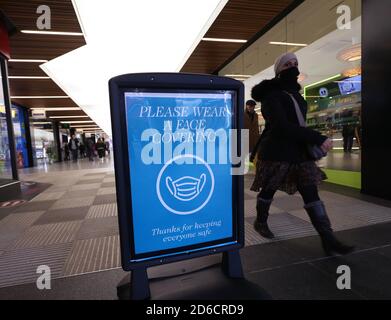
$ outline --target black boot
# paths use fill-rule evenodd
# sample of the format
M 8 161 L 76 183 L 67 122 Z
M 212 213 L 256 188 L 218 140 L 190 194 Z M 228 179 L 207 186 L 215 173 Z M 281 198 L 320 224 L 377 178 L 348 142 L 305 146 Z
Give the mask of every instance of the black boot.
M 304 207 L 308 214 L 310 218 L 313 225 L 321 237 L 322 245 L 326 255 L 341 254 L 348 254 L 354 251 L 354 247 L 346 245 L 340 242 L 335 236 L 331 227 L 331 224 L 329 219 L 323 202 L 318 200 L 317 202 L 309 203 Z
M 259 197 L 257 197 L 257 203 L 256 207 L 257 213 L 257 217 L 254 223 L 254 229 L 262 236 L 270 239 L 274 238 L 274 235 L 270 230 L 268 226 L 267 221 L 269 215 L 269 211 L 272 200 L 265 200 Z

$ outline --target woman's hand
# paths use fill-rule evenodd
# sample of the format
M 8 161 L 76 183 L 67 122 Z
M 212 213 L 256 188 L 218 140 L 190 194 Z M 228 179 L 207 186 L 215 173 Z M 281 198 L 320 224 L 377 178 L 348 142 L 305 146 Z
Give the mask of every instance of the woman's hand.
M 327 153 L 332 149 L 333 145 L 333 144 L 332 140 L 328 138 L 328 140 L 327 138 L 321 146 L 321 149 L 326 153 Z

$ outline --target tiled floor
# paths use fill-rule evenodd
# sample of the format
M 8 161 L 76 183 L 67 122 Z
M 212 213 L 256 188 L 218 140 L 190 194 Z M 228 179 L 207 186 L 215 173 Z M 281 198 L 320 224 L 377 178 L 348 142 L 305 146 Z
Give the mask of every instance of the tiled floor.
M 52 277 L 59 278 L 112 269 L 120 267 L 120 260 L 115 183 L 112 162 L 93 163 L 83 160 L 78 163 L 65 163 L 38 169 L 29 169 L 21 173 L 22 179 L 53 184 L 49 188 L 30 201 L 7 212 L 0 210 L 0 287 L 10 286 L 30 282 L 36 279 L 36 268 L 43 264 L 52 267 Z M 290 197 L 282 193 L 277 193 L 271 209 L 270 226 L 277 238 L 273 241 L 262 238 L 253 229 L 252 225 L 255 218 L 255 193 L 248 190 L 253 178 L 249 175 L 245 177 L 245 216 L 246 246 L 250 247 L 255 245 L 302 237 L 316 234 L 304 210 L 301 198 L 296 195 Z M 321 196 L 327 206 L 334 230 L 346 230 L 368 225 L 391 221 L 391 209 L 328 191 L 321 191 Z
M 355 150 L 351 153 L 345 153 L 341 151 L 334 152 L 330 152 L 327 157 L 322 159 L 319 164 L 330 169 L 350 171 L 354 171 L 358 172 L 361 171 L 361 151 Z

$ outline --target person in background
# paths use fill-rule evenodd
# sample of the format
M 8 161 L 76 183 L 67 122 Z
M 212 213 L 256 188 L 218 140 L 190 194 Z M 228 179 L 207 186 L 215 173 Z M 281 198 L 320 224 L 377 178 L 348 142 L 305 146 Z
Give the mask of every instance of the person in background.
M 259 138 L 259 126 L 258 115 L 255 111 L 256 102 L 253 100 L 248 100 L 246 103 L 246 109 L 244 115 L 244 128 L 248 130 L 249 130 L 249 151 L 251 155 L 251 153 L 256 145 Z
M 85 158 L 85 146 L 81 141 L 79 145 L 80 156 L 82 159 Z
M 359 112 L 358 115 L 358 122 L 356 127 L 355 128 L 355 134 L 356 140 L 360 150 L 362 149 L 362 127 L 361 116 L 361 112 Z
M 18 169 L 23 168 L 24 168 L 24 163 L 23 154 L 21 150 L 17 150 L 17 165 Z
M 63 145 L 64 153 L 64 159 L 65 161 L 69 161 L 70 159 L 70 153 L 68 143 L 64 142 L 64 147 Z
M 343 138 L 344 152 L 347 153 L 351 153 L 352 151 L 355 133 L 355 126 L 351 124 L 345 124 L 344 126 L 343 124 L 342 134 Z
M 104 161 L 105 153 L 105 144 L 101 138 L 99 138 L 96 144 L 96 149 L 98 153 L 98 155 L 102 162 Z
M 105 145 L 108 156 L 110 156 L 110 143 L 107 139 L 105 142 Z
M 69 140 L 68 146 L 72 154 L 72 158 L 74 162 L 77 162 L 79 149 L 79 141 L 74 134 L 71 137 L 70 142 Z
M 86 148 L 87 156 L 89 159 L 89 161 L 93 161 L 94 151 L 94 144 L 91 138 L 88 138 L 86 142 Z
M 343 244 L 334 235 L 325 207 L 318 194 L 318 184 L 327 177 L 318 167 L 307 151 L 308 145 L 318 145 L 326 154 L 332 147 L 332 141 L 318 132 L 300 124 L 296 110 L 295 102 L 304 119 L 306 118 L 307 108 L 307 103 L 300 93 L 301 87 L 298 81 L 299 73 L 297 56 L 293 53 L 288 53 L 281 56 L 276 60 L 274 68 L 276 77 L 272 79 L 263 81 L 252 89 L 252 98 L 262 104 L 261 111 L 266 124 L 258 145 L 258 150 L 253 150 L 250 160 L 253 160 L 256 153 L 258 154 L 258 160 L 256 164 L 256 175 L 250 190 L 258 192 L 256 209 L 257 217 L 254 223 L 255 230 L 261 235 L 267 238 L 273 238 L 274 236 L 267 224 L 271 203 L 277 190 L 283 191 L 290 195 L 299 191 L 305 204 L 304 208 L 307 212 L 314 227 L 319 234 L 322 242 L 322 246 L 326 255 L 339 254 L 347 254 L 353 251 L 354 247 Z

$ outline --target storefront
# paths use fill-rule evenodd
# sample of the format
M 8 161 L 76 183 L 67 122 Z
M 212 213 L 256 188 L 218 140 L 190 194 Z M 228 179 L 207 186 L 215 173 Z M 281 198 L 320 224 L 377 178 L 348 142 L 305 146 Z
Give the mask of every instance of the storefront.
M 33 166 L 31 141 L 29 123 L 29 116 L 27 108 L 15 105 L 12 105 L 12 121 L 13 125 L 15 142 L 16 156 L 17 168 L 20 169 L 31 167 Z
M 15 138 L 13 126 L 13 119 L 17 120 L 17 110 L 13 109 L 10 102 L 10 101 L 7 66 L 7 61 L 10 57 L 10 53 L 8 35 L 14 31 L 14 27 L 0 10 L 0 85 L 0 201 L 11 199 L 15 196 L 20 193 L 20 182 L 18 177 L 15 142 Z M 19 137 L 22 138 L 22 128 L 20 128 Z M 23 146 L 21 143 L 20 150 L 22 151 Z
M 262 80 L 273 78 L 274 74 L 273 66 L 276 58 L 285 52 L 294 52 L 298 57 L 301 74 L 299 80 L 302 87 L 302 94 L 308 103 L 308 114 L 307 125 L 323 133 L 333 140 L 333 150 L 319 164 L 327 174 L 330 182 L 359 189 L 361 189 L 361 153 L 362 145 L 361 112 L 362 73 L 361 62 L 361 35 L 362 31 L 361 0 L 320 0 L 306 0 L 257 39 L 248 45 L 246 49 L 221 69 L 218 75 L 238 75 L 237 79 L 244 81 L 246 92 L 246 99 L 251 99 L 251 89 Z M 260 126 L 264 125 L 260 105 L 256 110 L 259 114 Z M 340 24 L 341 12 L 345 13 L 347 18 L 343 20 L 346 25 Z
M 1 80 L 0 85 L 0 185 L 1 181 L 5 182 L 13 179 L 12 165 L 12 161 L 11 157 L 9 136 L 8 129 L 8 124 L 6 111 L 4 101 L 4 96 L 3 91 L 4 89 Z
M 49 118 L 44 117 L 39 119 L 32 117 L 30 120 L 30 127 L 32 150 L 32 155 L 34 166 L 40 166 L 45 165 L 48 163 L 59 162 L 64 159 L 64 147 L 68 142 L 70 135 L 68 126 L 59 124 L 54 122 Z M 58 137 L 58 142 L 56 138 L 56 137 Z

